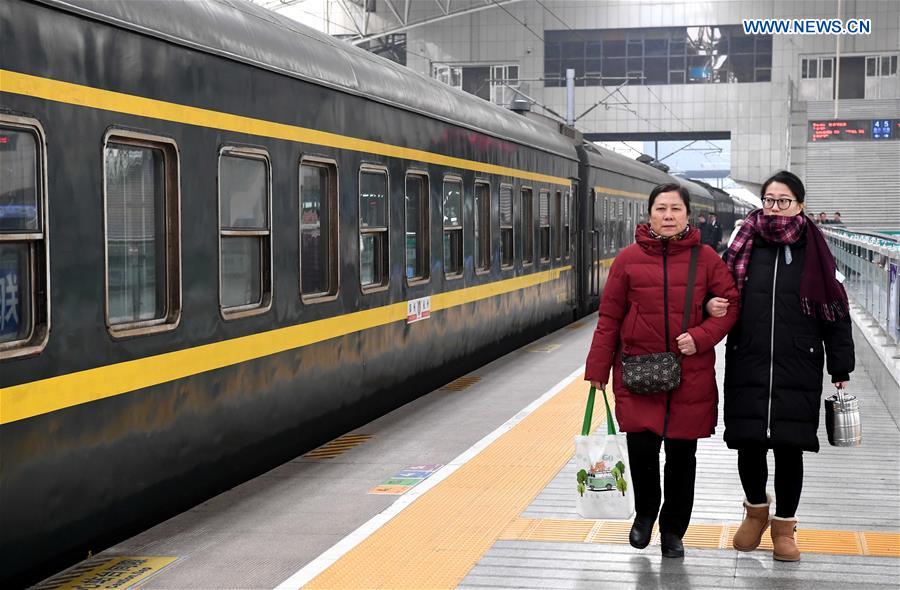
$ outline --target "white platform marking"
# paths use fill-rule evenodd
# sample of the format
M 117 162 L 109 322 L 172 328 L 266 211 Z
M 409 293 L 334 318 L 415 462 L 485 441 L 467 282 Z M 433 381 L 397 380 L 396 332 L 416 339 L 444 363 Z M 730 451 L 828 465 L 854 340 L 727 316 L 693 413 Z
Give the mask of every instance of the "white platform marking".
M 586 366 L 582 365 L 548 391 L 510 419 L 411 490 L 398 498 L 393 504 L 349 534 L 276 587 L 276 590 L 295 590 L 304 586 L 410 505 L 419 497 L 438 484 L 519 423 L 562 390 L 571 382 L 583 374 Z

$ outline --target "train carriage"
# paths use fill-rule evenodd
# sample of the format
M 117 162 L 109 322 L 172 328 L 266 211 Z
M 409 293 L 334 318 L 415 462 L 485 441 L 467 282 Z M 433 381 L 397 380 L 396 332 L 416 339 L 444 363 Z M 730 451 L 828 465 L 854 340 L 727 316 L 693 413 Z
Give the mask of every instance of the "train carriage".
M 634 241 L 634 230 L 636 225 L 647 220 L 647 199 L 651 190 L 657 185 L 676 181 L 672 177 L 657 169 L 595 145 L 585 143 L 580 149 L 582 165 L 580 169 L 581 207 L 583 242 L 579 250 L 584 266 L 578 269 L 577 275 L 579 282 L 578 291 L 579 313 L 586 314 L 597 309 L 610 266 L 616 253 Z
M 16 310 L 23 326 L 0 342 L 3 477 L 0 483 L 0 571 L 11 577 L 102 545 L 105 540 L 172 513 L 307 450 L 573 319 L 574 300 L 572 261 L 572 180 L 577 177 L 577 154 L 571 141 L 510 112 L 424 78 L 249 4 L 218 2 L 106 2 L 49 0 L 0 4 L 0 129 L 7 150 L 0 153 L 4 176 L 32 180 L 0 189 L 0 208 L 7 212 L 32 204 L 34 213 L 0 231 L 4 265 L 23 290 Z
M 18 289 L 9 322 L 0 325 L 0 576 L 15 583 L 62 565 L 311 449 L 598 307 L 609 264 L 646 218 L 647 196 L 654 185 L 677 181 L 690 190 L 694 216 L 715 206 L 708 189 L 574 138 L 569 130 L 508 111 L 240 0 L 193 1 L 7 0 L 0 9 L 0 281 Z

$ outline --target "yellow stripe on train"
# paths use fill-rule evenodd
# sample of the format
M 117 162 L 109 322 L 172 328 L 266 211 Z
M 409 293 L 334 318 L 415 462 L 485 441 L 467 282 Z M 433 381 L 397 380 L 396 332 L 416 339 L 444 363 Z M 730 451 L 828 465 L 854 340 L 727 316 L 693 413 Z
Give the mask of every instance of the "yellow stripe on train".
M 118 395 L 298 348 L 364 330 L 406 320 L 407 305 L 406 301 L 394 304 L 195 347 L 68 374 L 0 389 L 0 424 L 5 424 L 85 403 Z M 434 312 L 558 280 L 563 272 L 571 270 L 571 265 L 482 285 L 431 295 L 431 308 Z
M 79 106 L 197 126 L 342 149 L 435 164 L 460 169 L 512 177 L 570 187 L 572 183 L 569 179 L 448 156 L 431 152 L 372 141 L 301 127 L 158 100 L 0 69 L 0 91 L 29 96 Z

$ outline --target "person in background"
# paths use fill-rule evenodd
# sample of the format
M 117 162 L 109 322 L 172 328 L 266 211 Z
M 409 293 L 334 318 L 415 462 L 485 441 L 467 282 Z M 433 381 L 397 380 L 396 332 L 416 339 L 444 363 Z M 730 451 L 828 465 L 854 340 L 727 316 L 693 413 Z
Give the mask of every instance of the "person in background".
M 834 214 L 832 222 L 834 224 L 842 224 L 841 213 L 836 211 Z
M 711 246 L 715 251 L 715 229 L 711 223 L 707 221 L 707 216 L 703 213 L 698 214 L 698 226 L 700 243 Z
M 821 225 L 829 224 L 830 223 L 827 217 L 827 213 L 823 211 L 821 211 L 818 215 L 817 223 Z
M 632 546 L 643 550 L 651 541 L 654 523 L 659 515 L 662 556 L 676 558 L 685 556 L 682 540 L 691 519 L 695 484 L 697 439 L 711 436 L 717 422 L 717 395 L 714 346 L 722 339 L 737 319 L 737 291 L 723 261 L 710 248 L 699 247 L 692 301 L 687 331 L 681 334 L 692 251 L 700 242 L 700 231 L 689 226 L 690 196 L 686 189 L 675 183 L 657 186 L 649 195 L 649 221 L 635 229 L 635 242 L 616 255 L 602 297 L 599 318 L 586 363 L 585 378 L 598 388 L 604 388 L 612 374 L 616 419 L 626 436 L 637 511 L 629 539 Z M 641 396 L 629 391 L 623 380 L 622 355 L 645 355 L 670 350 L 681 354 L 681 385 L 671 391 Z M 701 303 L 708 293 L 732 302 L 723 317 L 712 318 L 703 314 Z M 662 510 L 659 467 L 661 444 L 665 443 L 665 493 Z
M 756 550 L 766 529 L 770 526 L 776 561 L 799 561 L 800 553 L 795 540 L 798 507 L 803 485 L 803 451 L 819 452 L 818 430 L 825 359 L 832 383 L 840 390 L 848 384 L 855 360 L 847 296 L 835 273 L 837 267 L 819 228 L 803 214 L 805 191 L 802 181 L 792 173 L 781 170 L 762 185 L 763 208 L 750 213 L 723 257 L 741 293 L 740 318 L 726 341 L 724 439 L 729 448 L 738 450 L 738 470 L 745 494 L 745 516 L 731 543 L 739 552 Z M 772 499 L 766 492 L 768 473 L 766 457 L 769 449 L 774 451 L 776 509 L 773 518 L 769 513 Z M 722 299 L 712 298 L 705 307 L 711 316 L 721 316 L 729 307 Z
M 718 222 L 716 214 L 712 213 L 714 214 L 710 214 L 709 221 L 708 223 L 714 228 L 713 236 L 715 244 L 712 245 L 713 249 L 718 251 L 720 245 L 722 241 L 723 234 L 723 230 L 721 226 Z

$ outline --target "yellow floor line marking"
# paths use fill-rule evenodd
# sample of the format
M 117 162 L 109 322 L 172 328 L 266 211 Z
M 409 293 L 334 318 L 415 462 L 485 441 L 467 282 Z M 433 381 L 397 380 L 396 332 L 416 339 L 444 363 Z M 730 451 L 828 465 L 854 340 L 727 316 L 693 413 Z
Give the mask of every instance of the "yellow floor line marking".
M 479 376 L 463 376 L 441 387 L 440 390 L 461 391 L 466 389 L 476 383 L 480 382 L 482 378 Z
M 312 459 L 329 458 L 333 458 L 342 454 L 347 451 L 360 445 L 372 438 L 375 435 L 361 434 L 355 435 L 344 435 L 306 453 L 301 457 Z
M 569 460 L 574 452 L 574 437 L 582 421 L 588 386 L 578 377 L 507 432 L 337 560 L 308 584 L 306 588 L 360 588 L 423 589 L 454 588 L 516 518 Z M 605 428 L 605 420 L 600 418 L 603 403 L 595 405 L 594 425 Z M 585 537 L 593 526 L 592 521 L 584 533 Z
M 500 536 L 500 540 L 575 542 L 618 544 L 627 544 L 631 521 L 543 519 L 532 519 L 519 517 L 510 522 Z M 900 557 L 900 533 L 838 530 L 805 529 L 799 528 L 796 537 L 800 552 L 845 555 L 867 555 L 871 556 Z M 691 524 L 683 539 L 685 547 L 715 549 L 729 549 L 738 525 L 720 524 L 699 524 Z M 766 532 L 758 549 L 772 551 L 771 536 Z M 652 544 L 658 543 L 658 530 L 655 526 Z

